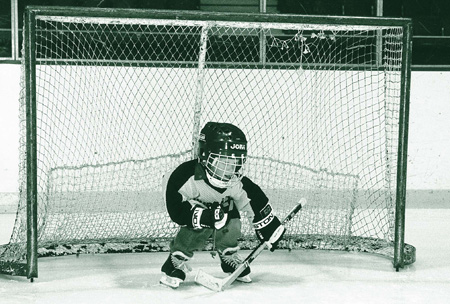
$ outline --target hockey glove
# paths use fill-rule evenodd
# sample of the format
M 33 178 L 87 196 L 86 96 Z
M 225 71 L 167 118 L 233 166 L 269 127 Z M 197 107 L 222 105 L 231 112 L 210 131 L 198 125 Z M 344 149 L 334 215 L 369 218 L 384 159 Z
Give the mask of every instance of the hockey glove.
M 270 205 L 268 204 L 269 208 L 266 209 L 266 207 L 263 209 L 270 210 L 266 216 L 261 220 L 253 224 L 256 234 L 259 240 L 266 242 L 268 246 L 272 252 L 278 247 L 279 242 L 282 238 L 285 232 L 285 226 L 281 225 L 280 221 L 272 212 Z
M 194 229 L 211 228 L 220 229 L 224 227 L 227 220 L 228 214 L 223 211 L 219 203 L 214 202 L 210 208 L 195 207 L 192 211 L 192 226 Z

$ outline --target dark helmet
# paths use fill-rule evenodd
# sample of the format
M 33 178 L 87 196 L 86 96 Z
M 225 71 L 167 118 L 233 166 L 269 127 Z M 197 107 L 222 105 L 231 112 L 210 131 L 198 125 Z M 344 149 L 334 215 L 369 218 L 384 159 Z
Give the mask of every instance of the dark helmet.
M 201 162 L 205 167 L 208 179 L 212 185 L 222 188 L 225 188 L 231 185 L 231 181 L 239 180 L 242 176 L 242 168 L 246 160 L 247 154 L 247 141 L 244 133 L 237 127 L 232 124 L 226 123 L 208 122 L 201 131 L 199 137 L 198 156 Z

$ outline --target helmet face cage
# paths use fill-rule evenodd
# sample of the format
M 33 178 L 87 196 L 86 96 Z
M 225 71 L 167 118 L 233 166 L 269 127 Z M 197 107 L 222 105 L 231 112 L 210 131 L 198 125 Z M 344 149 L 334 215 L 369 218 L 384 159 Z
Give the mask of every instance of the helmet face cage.
M 206 171 L 209 182 L 214 186 L 221 188 L 225 188 L 229 187 L 233 185 L 242 179 L 245 169 L 245 156 L 241 155 L 240 157 L 223 155 L 214 153 L 210 153 L 207 158 L 205 164 Z

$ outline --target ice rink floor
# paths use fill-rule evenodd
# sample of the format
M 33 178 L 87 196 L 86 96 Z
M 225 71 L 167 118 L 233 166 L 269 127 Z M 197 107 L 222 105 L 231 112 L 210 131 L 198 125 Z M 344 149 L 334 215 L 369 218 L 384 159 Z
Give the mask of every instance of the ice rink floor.
M 160 268 L 168 253 L 105 254 L 56 257 L 39 259 L 39 278 L 32 283 L 25 278 L 0 275 L 0 304 L 33 303 L 95 303 L 179 303 L 183 304 L 260 303 L 375 303 L 379 304 L 392 303 L 450 303 L 450 209 L 407 209 L 406 218 L 406 242 L 417 248 L 417 261 L 396 273 L 390 260 L 374 255 L 358 253 L 300 250 L 291 252 L 280 250 L 274 252 L 264 251 L 252 264 L 252 284 L 235 283 L 227 290 L 217 293 L 195 284 L 193 280 L 196 269 L 200 268 L 216 276 L 223 276 L 220 269 L 218 258 L 213 259 L 208 252 L 198 252 L 190 263 L 194 270 L 189 274 L 185 283 L 177 291 L 159 285 Z M 7 226 L 13 222 L 10 215 L 0 215 L 0 241 L 6 242 L 10 232 Z M 242 251 L 242 256 L 246 255 L 249 251 Z

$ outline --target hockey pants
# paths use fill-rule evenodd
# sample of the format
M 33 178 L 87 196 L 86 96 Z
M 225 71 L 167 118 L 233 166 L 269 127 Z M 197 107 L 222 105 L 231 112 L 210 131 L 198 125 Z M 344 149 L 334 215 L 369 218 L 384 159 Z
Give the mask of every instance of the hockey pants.
M 193 256 L 195 250 L 202 250 L 205 246 L 207 240 L 212 236 L 215 245 L 215 249 L 220 252 L 227 248 L 236 247 L 238 244 L 238 239 L 241 235 L 241 221 L 237 218 L 233 218 L 222 228 L 214 231 L 214 229 L 206 228 L 195 230 L 191 228 L 181 227 L 175 238 L 170 242 L 170 252 L 180 251 L 189 257 Z

